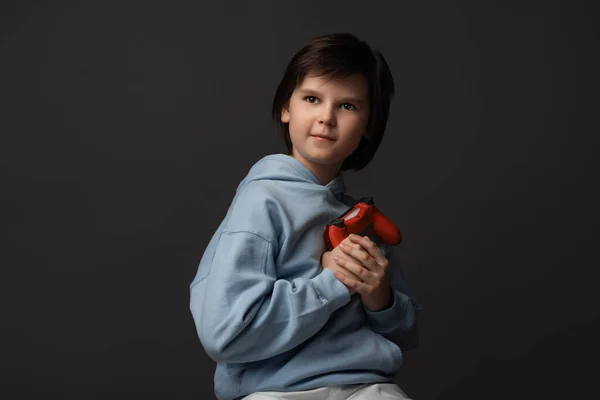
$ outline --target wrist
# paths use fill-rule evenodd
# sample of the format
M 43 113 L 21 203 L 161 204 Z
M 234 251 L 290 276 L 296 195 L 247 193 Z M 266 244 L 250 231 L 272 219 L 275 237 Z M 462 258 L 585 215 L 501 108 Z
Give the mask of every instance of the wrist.
M 328 265 L 328 258 L 330 251 L 326 251 L 322 253 L 320 259 L 320 265 L 322 270 L 325 269 L 325 265 Z
M 393 306 L 394 302 L 393 292 L 391 286 L 390 286 L 387 291 L 383 292 L 386 293 L 380 297 L 378 297 L 375 301 L 365 304 L 365 307 L 369 309 L 369 311 L 374 312 L 384 311 L 389 309 Z

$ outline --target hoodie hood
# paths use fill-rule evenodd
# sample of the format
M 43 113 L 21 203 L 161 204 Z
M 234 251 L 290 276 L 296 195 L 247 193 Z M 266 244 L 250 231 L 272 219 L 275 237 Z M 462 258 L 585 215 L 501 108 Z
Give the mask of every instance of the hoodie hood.
M 341 196 L 345 190 L 345 184 L 342 171 L 333 179 L 325 185 L 321 184 L 314 174 L 299 161 L 289 155 L 283 154 L 272 154 L 264 157 L 254 164 L 246 176 L 238 186 L 237 191 L 238 191 L 249 182 L 263 180 L 302 182 L 317 185 L 329 190 L 337 197 Z

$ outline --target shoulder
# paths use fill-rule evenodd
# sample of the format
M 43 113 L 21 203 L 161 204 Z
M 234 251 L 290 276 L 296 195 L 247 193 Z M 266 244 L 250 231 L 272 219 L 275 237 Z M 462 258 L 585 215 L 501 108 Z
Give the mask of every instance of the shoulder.
M 232 205 L 238 205 L 238 208 L 248 204 L 261 209 L 273 204 L 282 202 L 281 193 L 282 188 L 279 187 L 278 182 L 265 180 L 258 180 L 249 182 L 242 186 L 240 186 L 236 192 L 235 198 Z
M 273 242 L 278 237 L 281 229 L 280 205 L 276 192 L 268 182 L 257 181 L 250 182 L 239 188 L 230 207 L 224 229 L 225 231 L 234 232 L 247 232 L 255 234 Z

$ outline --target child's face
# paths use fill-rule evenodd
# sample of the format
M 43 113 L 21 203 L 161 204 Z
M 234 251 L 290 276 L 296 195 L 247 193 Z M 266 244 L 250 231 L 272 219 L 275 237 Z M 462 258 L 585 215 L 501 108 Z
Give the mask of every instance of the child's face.
M 308 76 L 296 88 L 292 94 L 289 103 L 289 107 L 282 110 L 281 121 L 288 124 L 291 141 L 293 145 L 292 156 L 311 168 L 324 169 L 337 172 L 346 158 L 353 153 L 366 133 L 369 111 L 368 80 L 363 74 L 357 74 L 342 78 L 337 78 L 329 81 L 324 77 Z M 325 136 L 330 139 L 317 138 L 317 135 Z

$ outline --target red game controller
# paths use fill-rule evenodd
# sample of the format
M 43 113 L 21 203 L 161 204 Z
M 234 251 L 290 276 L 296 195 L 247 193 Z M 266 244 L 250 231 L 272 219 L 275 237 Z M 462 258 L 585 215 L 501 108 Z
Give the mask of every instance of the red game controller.
M 384 242 L 389 245 L 398 245 L 402 239 L 402 235 L 399 229 L 380 211 L 376 208 L 372 197 L 366 197 L 358 200 L 354 206 L 337 218 L 327 223 L 324 235 L 325 243 L 329 251 L 336 247 L 347 237 L 352 233 L 363 236 L 368 236 L 374 234 Z

